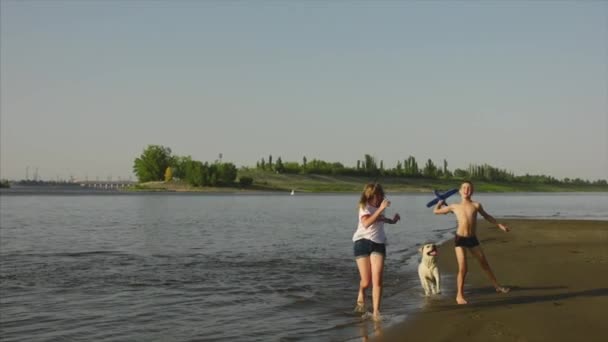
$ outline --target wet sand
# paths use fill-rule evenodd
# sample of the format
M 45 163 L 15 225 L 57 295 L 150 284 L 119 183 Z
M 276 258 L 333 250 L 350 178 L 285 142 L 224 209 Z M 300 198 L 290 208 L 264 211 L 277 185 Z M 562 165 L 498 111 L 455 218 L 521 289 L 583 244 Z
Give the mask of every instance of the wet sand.
M 475 259 L 467 252 L 469 269 L 465 286 L 465 296 L 470 304 L 458 306 L 455 301 L 455 276 L 457 269 L 452 240 L 440 246 L 438 262 L 442 276 L 442 294 L 428 300 L 424 310 L 402 324 L 378 330 L 375 341 L 542 341 L 608 341 L 608 221 L 522 220 L 499 220 L 512 228 L 511 232 L 505 233 L 485 222 L 480 220 L 477 234 L 487 258 L 499 282 L 512 289 L 509 294 L 498 294 Z

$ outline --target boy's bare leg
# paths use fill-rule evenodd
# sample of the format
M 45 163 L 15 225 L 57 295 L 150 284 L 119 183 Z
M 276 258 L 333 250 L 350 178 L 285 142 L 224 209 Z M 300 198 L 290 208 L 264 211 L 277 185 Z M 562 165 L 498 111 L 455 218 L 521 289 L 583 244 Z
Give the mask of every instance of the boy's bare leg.
M 372 253 L 371 257 L 372 289 L 373 315 L 374 320 L 380 320 L 380 308 L 382 293 L 382 285 L 384 262 L 384 255 L 377 253 Z
M 365 293 L 366 289 L 370 286 L 371 280 L 371 266 L 370 257 L 361 257 L 356 259 L 357 264 L 360 276 L 360 283 L 355 311 L 356 312 L 361 313 L 365 313 Z
M 456 300 L 458 304 L 468 304 L 464 297 L 464 283 L 467 271 L 467 265 L 466 256 L 464 248 L 460 247 L 455 247 L 455 252 L 458 264 L 457 287 L 457 293 Z
M 503 293 L 507 293 L 510 289 L 502 286 L 498 283 L 496 278 L 480 246 L 476 246 L 472 248 L 471 247 L 471 251 L 480 264 L 480 265 L 485 272 L 495 288 L 497 292 Z

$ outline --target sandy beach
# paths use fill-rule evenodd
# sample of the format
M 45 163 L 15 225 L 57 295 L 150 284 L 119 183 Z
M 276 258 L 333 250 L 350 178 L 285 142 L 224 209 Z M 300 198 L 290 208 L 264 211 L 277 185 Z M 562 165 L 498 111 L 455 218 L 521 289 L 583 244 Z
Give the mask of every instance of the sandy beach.
M 505 233 L 485 222 L 480 220 L 478 230 L 478 238 L 499 282 L 512 289 L 509 294 L 497 294 L 475 259 L 468 255 L 469 270 L 464 290 L 469 305 L 456 305 L 455 300 L 455 276 L 457 269 L 452 240 L 439 247 L 439 264 L 443 282 L 441 295 L 429 300 L 422 311 L 402 324 L 377 331 L 375 340 L 384 341 L 607 341 L 608 334 L 608 221 L 524 220 L 499 220 L 512 228 L 511 232 Z

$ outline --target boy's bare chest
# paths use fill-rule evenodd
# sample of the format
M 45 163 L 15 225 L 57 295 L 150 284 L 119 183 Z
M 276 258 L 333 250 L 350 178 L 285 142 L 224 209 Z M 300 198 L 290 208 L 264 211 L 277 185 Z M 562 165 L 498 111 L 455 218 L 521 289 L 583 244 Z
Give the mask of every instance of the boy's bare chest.
M 472 204 L 459 204 L 454 210 L 458 217 L 462 219 L 466 219 L 467 221 L 475 219 L 477 214 L 477 208 Z

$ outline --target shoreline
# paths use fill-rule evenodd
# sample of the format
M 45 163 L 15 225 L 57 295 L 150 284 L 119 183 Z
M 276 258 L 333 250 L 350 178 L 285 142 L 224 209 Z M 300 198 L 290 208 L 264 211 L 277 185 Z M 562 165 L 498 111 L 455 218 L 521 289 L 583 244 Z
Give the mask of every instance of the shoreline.
M 455 300 L 455 276 L 457 269 L 453 248 L 453 237 L 440 244 L 438 261 L 442 282 L 442 294 L 427 299 L 423 308 L 415 312 L 403 322 L 376 330 L 369 337 L 376 341 L 512 341 L 579 340 L 583 334 L 586 341 L 603 341 L 606 331 L 603 318 L 608 301 L 608 221 L 555 219 L 511 219 L 503 218 L 499 221 L 511 226 L 512 232 L 505 233 L 483 221 L 479 221 L 478 237 L 488 260 L 499 282 L 512 289 L 509 294 L 497 294 L 477 262 L 467 253 L 469 271 L 465 285 L 465 294 L 469 305 L 456 305 Z
M 356 196 L 360 195 L 360 191 L 297 191 L 292 195 L 288 190 L 256 189 L 218 188 L 199 189 L 193 190 L 167 189 L 157 189 L 153 188 L 147 189 L 95 189 L 75 187 L 64 188 L 60 187 L 38 187 L 20 186 L 22 187 L 0 188 L 0 194 L 82 194 L 123 195 L 151 194 L 160 195 L 271 195 L 275 196 L 280 195 L 291 196 L 337 195 L 347 195 Z M 568 195 L 579 194 L 608 194 L 608 191 L 535 191 L 475 191 L 479 194 L 486 194 L 490 195 L 495 194 L 507 195 L 511 194 L 515 195 L 520 194 L 551 194 L 555 195 L 560 194 Z M 432 200 L 432 191 L 425 189 L 423 190 L 411 190 L 386 191 L 388 196 L 395 195 L 425 195 Z M 553 219 L 553 217 L 539 217 L 539 219 Z M 521 219 L 534 219 L 529 217 L 521 217 Z M 506 219 L 519 219 L 518 217 L 514 218 L 509 217 Z
M 369 182 L 369 179 L 362 177 L 271 174 L 256 175 L 253 185 L 242 186 L 237 183 L 224 186 L 202 187 L 195 187 L 179 180 L 167 182 L 159 181 L 143 183 L 133 183 L 119 187 L 115 184 L 96 184 L 96 187 L 84 186 L 78 183 L 44 184 L 15 184 L 8 188 L 1 188 L 9 191 L 39 189 L 46 191 L 69 189 L 75 191 L 103 191 L 121 193 L 237 193 L 283 193 L 290 194 L 293 190 L 295 195 L 302 194 L 360 194 L 363 185 Z M 549 184 L 506 182 L 490 182 L 476 179 L 476 193 L 562 193 L 566 194 L 579 193 L 608 193 L 608 185 L 594 184 L 579 185 L 575 184 Z M 388 194 L 429 194 L 431 199 L 435 190 L 443 191 L 458 187 L 462 180 L 458 179 L 434 179 L 385 177 L 379 180 Z
M 125 192 L 161 192 L 172 193 L 179 192 L 202 193 L 215 193 L 219 192 L 232 193 L 246 193 L 253 192 L 276 193 L 290 193 L 293 189 L 296 194 L 361 194 L 361 185 L 346 186 L 334 185 L 329 183 L 308 187 L 273 187 L 255 186 L 246 188 L 230 187 L 185 187 L 181 186 L 177 187 L 157 187 L 144 185 L 121 190 Z M 520 187 L 516 186 L 510 187 L 495 188 L 487 187 L 482 184 L 479 189 L 476 189 L 476 193 L 568 193 L 608 193 L 608 188 L 594 187 L 581 188 L 577 187 L 555 187 L 553 188 L 529 186 L 531 187 Z M 440 186 L 426 185 L 418 186 L 384 185 L 386 194 L 432 194 L 434 190 L 439 189 L 455 188 L 461 183 L 455 182 L 454 184 Z

